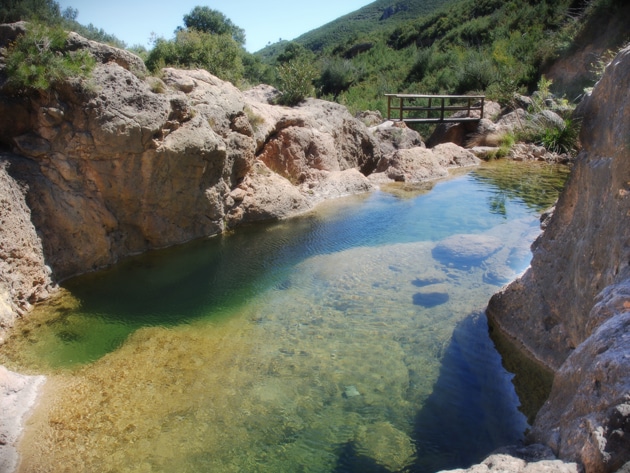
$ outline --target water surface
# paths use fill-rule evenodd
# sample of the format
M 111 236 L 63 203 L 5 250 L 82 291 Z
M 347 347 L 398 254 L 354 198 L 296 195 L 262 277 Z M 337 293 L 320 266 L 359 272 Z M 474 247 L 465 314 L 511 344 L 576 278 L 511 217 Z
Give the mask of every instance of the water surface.
M 529 264 L 529 246 L 539 231 L 538 213 L 552 203 L 566 174 L 546 166 L 531 174 L 530 166 L 494 165 L 434 185 L 398 187 L 324 204 L 316 212 L 283 222 L 245 227 L 231 234 L 133 258 L 109 270 L 67 281 L 63 297 L 41 308 L 15 330 L 15 336 L 2 348 L 2 361 L 20 369 L 51 375 L 47 390 L 22 444 L 22 471 L 255 472 L 427 472 L 471 465 L 499 446 L 519 442 L 527 425 L 507 372 L 488 337 L 483 311 L 490 296 Z M 490 248 L 479 257 L 444 251 L 444 242 L 454 235 Z

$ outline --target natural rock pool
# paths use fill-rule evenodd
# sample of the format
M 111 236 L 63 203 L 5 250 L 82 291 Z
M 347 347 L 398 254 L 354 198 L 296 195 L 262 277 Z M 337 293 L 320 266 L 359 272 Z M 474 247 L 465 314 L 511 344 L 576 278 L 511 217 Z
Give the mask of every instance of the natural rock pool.
M 111 269 L 66 281 L 62 297 L 39 307 L 15 328 L 12 336 L 0 350 L 0 362 L 16 370 L 50 376 L 38 408 L 31 417 L 21 444 L 22 472 L 429 472 L 474 464 L 498 446 L 519 442 L 527 426 L 510 378 L 488 336 L 484 310 L 490 296 L 529 265 L 529 246 L 539 232 L 539 213 L 553 203 L 567 174 L 564 168 L 510 162 L 490 164 L 429 186 L 395 186 L 370 194 L 328 202 L 312 213 L 286 221 L 247 227 L 226 235 L 132 258 Z

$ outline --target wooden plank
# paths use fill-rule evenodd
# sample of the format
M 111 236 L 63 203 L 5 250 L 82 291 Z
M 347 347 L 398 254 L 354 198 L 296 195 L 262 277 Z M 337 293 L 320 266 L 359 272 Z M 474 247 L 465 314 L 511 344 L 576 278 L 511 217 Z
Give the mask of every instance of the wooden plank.
M 477 99 L 479 100 L 486 97 L 483 95 L 476 96 L 470 95 L 435 95 L 413 94 L 384 94 L 385 96 L 389 96 L 408 99 L 411 98 L 423 98 L 427 99 L 434 98 L 457 99 Z
M 443 108 L 430 107 L 418 106 L 406 106 L 402 108 L 405 111 L 438 111 Z M 446 111 L 481 111 L 482 109 L 478 107 L 472 107 L 470 108 L 462 106 L 445 106 L 443 109 Z
M 422 123 L 438 123 L 445 122 L 450 123 L 467 122 L 480 121 L 480 119 L 471 117 L 470 118 L 466 117 L 462 118 L 449 118 L 447 117 L 443 119 L 439 118 L 404 118 L 403 120 L 393 119 L 390 120 L 394 120 L 407 122 Z

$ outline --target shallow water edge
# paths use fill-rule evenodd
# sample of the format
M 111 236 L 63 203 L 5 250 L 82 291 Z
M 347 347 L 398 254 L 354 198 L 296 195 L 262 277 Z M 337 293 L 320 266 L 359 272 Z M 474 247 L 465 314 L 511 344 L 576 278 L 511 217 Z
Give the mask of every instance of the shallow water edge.
M 367 465 L 387 471 L 434 471 L 449 464 L 440 459 L 449 454 L 456 439 L 472 445 L 453 460 L 453 467 L 475 461 L 487 444 L 518 438 L 526 426 L 511 384 L 488 337 L 483 310 L 491 294 L 525 267 L 529 244 L 539 231 L 536 218 L 503 187 L 478 196 L 491 215 L 474 208 L 460 212 L 448 203 L 460 198 L 461 190 L 446 186 L 438 191 L 447 195 L 439 202 L 431 193 L 419 204 L 416 196 L 389 198 L 360 197 L 366 215 L 380 214 L 380 221 L 365 221 L 376 241 L 349 232 L 344 222 L 364 222 L 364 215 L 333 205 L 320 211 L 337 219 L 335 226 L 319 226 L 312 237 L 310 217 L 273 225 L 255 237 L 261 249 L 249 242 L 239 257 L 258 262 L 261 278 L 244 269 L 223 267 L 223 273 L 209 273 L 176 249 L 168 270 L 161 275 L 156 272 L 162 262 L 138 259 L 144 285 L 152 287 L 145 300 L 131 300 L 131 315 L 148 309 L 143 324 L 112 316 L 118 308 L 116 297 L 100 308 L 97 318 L 85 313 L 91 303 L 84 290 L 59 303 L 54 321 L 33 319 L 31 327 L 22 327 L 23 342 L 31 348 L 31 360 L 19 363 L 53 373 L 40 409 L 34 414 L 24 441 L 24 471 L 55 471 L 50 462 L 96 471 L 124 468 L 128 471 L 207 471 L 359 471 Z M 446 260 L 437 249 L 450 232 L 439 227 L 445 219 L 456 221 L 460 230 L 497 246 L 479 260 Z M 483 430 L 466 431 L 464 420 L 491 409 L 501 420 L 488 422 Z M 191 288 L 190 263 L 198 279 L 212 286 L 212 307 Z M 212 266 L 223 264 L 211 258 L 229 250 L 239 236 L 219 241 L 218 251 L 202 251 Z M 60 341 L 63 348 L 54 364 L 43 368 L 41 354 Z M 245 283 L 236 296 L 226 295 L 221 277 Z M 172 304 L 160 299 L 165 287 L 175 288 L 180 300 Z M 435 221 L 422 210 L 439 205 L 440 214 Z M 299 228 L 291 237 L 282 237 L 285 225 Z M 464 403 L 452 394 L 463 391 L 471 394 Z M 392 238 L 391 221 L 397 222 L 394 232 L 413 236 Z M 343 241 L 333 250 L 320 245 L 332 241 Z M 69 362 L 76 356 L 87 357 L 88 364 Z M 419 230 L 415 222 L 429 220 L 429 228 Z M 81 352 L 87 346 L 102 346 L 92 354 Z M 506 421 L 519 428 L 506 432 Z M 297 264 L 284 265 L 298 254 Z M 183 309 L 195 315 L 180 318 Z M 478 388 L 497 386 L 496 392 Z

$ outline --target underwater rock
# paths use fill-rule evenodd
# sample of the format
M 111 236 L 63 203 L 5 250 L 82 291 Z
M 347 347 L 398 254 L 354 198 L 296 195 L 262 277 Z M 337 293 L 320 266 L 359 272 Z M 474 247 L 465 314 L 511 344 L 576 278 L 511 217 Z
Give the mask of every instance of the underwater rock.
M 345 386 L 344 389 L 343 397 L 348 398 L 356 397 L 361 395 L 360 393 L 355 386 L 351 385 L 349 386 Z
M 421 278 L 419 277 L 412 281 L 412 284 L 417 287 L 424 287 L 444 282 L 444 278 L 430 277 L 425 278 Z
M 414 305 L 422 306 L 426 308 L 430 308 L 446 303 L 450 298 L 448 294 L 443 292 L 421 292 L 414 294 L 413 299 Z
M 502 266 L 496 267 L 485 272 L 483 277 L 483 281 L 490 284 L 501 286 L 514 280 L 516 274 L 513 269 L 506 265 Z
M 404 467 L 409 465 L 413 459 L 415 454 L 415 450 L 413 442 L 407 434 L 396 428 L 390 422 L 378 422 L 368 426 L 360 432 L 356 441 L 357 445 L 357 449 L 376 461 L 380 465 L 384 466 L 391 471 L 401 471 Z
M 432 253 L 433 257 L 438 261 L 446 265 L 454 265 L 458 267 L 478 266 L 487 258 L 501 249 L 503 245 L 499 239 L 491 235 L 475 234 L 460 234 L 448 237 L 437 243 Z

